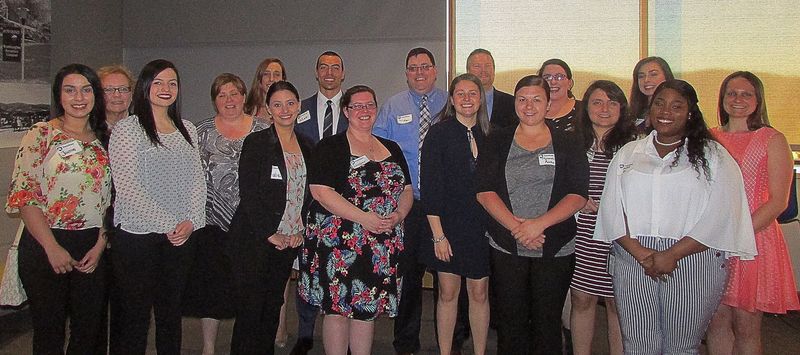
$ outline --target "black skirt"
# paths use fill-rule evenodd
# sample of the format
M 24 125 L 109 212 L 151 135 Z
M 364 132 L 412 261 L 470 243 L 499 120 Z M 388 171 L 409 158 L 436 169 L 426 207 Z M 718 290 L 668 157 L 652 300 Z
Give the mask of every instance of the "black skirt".
M 214 225 L 208 225 L 192 233 L 192 237 L 197 246 L 193 266 L 192 266 L 182 300 L 182 312 L 184 316 L 203 318 L 226 319 L 234 317 L 233 292 L 233 286 L 230 262 L 226 252 L 228 245 L 228 234 L 219 227 Z

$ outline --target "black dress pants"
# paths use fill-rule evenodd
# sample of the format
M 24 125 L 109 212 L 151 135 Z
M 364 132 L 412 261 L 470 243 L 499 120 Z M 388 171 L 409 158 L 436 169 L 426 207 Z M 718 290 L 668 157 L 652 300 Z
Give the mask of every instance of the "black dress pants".
M 234 279 L 235 297 L 235 310 L 236 316 L 231 343 L 231 354 L 265 354 L 270 355 L 274 354 L 274 342 L 279 322 L 280 309 L 284 302 L 284 289 L 290 273 L 292 264 L 297 255 L 298 248 L 289 248 L 282 250 L 278 250 L 264 239 L 264 244 L 255 250 L 247 251 L 255 253 L 255 257 L 240 255 L 236 258 L 232 258 L 232 270 Z
M 394 320 L 394 337 L 393 346 L 396 351 L 413 353 L 418 351 L 421 347 L 419 338 L 422 309 L 422 282 L 427 266 L 419 261 L 417 250 L 423 238 L 430 238 L 431 234 L 430 228 L 419 200 L 415 200 L 409 213 L 404 220 L 404 247 L 398 268 L 400 274 L 403 278 L 398 313 Z
M 33 354 L 64 354 L 64 349 L 66 320 L 70 319 L 70 337 L 66 354 L 89 354 L 94 353 L 102 324 L 102 312 L 105 305 L 105 279 L 104 264 L 101 259 L 93 273 L 83 273 L 76 269 L 64 274 L 54 273 L 44 249 L 25 228 L 20 241 L 18 258 L 20 279 L 28 296 L 33 325 Z M 97 243 L 99 229 L 94 228 L 74 231 L 52 229 L 55 239 L 76 261 L 80 261 L 91 248 Z
M 156 335 L 156 348 L 159 355 L 168 354 L 180 354 L 182 326 L 181 319 L 181 299 L 193 257 L 193 241 L 191 237 L 181 246 L 175 246 L 169 242 L 165 234 L 155 233 L 139 235 L 119 229 L 111 240 L 112 245 L 114 284 L 118 305 L 118 314 L 113 316 L 111 354 L 145 354 L 151 309 L 155 315 Z
M 574 267 L 574 253 L 568 256 L 544 258 L 519 256 L 507 254 L 492 248 L 491 255 L 492 277 L 495 281 L 496 291 L 496 308 L 491 311 L 497 315 L 497 354 L 517 354 L 522 355 L 545 354 L 560 354 L 562 350 L 561 315 Z

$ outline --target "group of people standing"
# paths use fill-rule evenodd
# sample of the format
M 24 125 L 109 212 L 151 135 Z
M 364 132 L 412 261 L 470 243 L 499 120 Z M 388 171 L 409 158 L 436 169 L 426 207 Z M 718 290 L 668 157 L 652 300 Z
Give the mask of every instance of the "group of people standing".
M 54 119 L 35 124 L 20 143 L 6 209 L 21 215 L 26 227 L 20 243 L 20 275 L 29 297 L 34 327 L 33 353 L 64 353 L 66 319 L 70 323 L 68 354 L 106 353 L 144 354 L 151 313 L 155 316 L 157 353 L 180 353 L 182 315 L 202 318 L 203 354 L 214 354 L 219 319 L 235 318 L 231 348 L 233 354 L 274 353 L 274 346 L 286 346 L 285 302 L 293 272 L 297 280 L 298 339 L 291 354 L 306 354 L 312 349 L 315 315 L 323 313 L 323 342 L 325 354 L 371 354 L 374 320 L 382 315 L 394 317 L 394 348 L 398 354 L 419 352 L 423 273 L 433 271 L 436 291 L 435 316 L 439 353 L 456 354 L 471 334 L 474 354 L 485 354 L 490 322 L 497 330 L 497 354 L 553 354 L 562 352 L 562 324 L 571 329 L 571 346 L 575 354 L 590 354 L 597 300 L 605 301 L 611 353 L 697 353 L 704 336 L 711 354 L 760 353 L 761 312 L 780 313 L 800 308 L 787 251 L 776 218 L 786 206 L 794 169 L 785 136 L 768 126 L 763 84 L 752 72 L 734 72 L 721 83 L 718 107 L 721 127 L 708 129 L 693 86 L 675 78 L 663 58 L 647 57 L 635 66 L 629 104 L 620 86 L 604 79 L 590 84 L 580 101 L 572 94 L 573 72 L 562 59 L 545 60 L 537 74 L 520 78 L 511 96 L 494 88 L 495 62 L 489 50 L 475 49 L 467 60 L 466 73 L 453 78 L 447 91 L 436 88 L 437 66 L 432 52 L 414 47 L 405 59 L 408 88 L 380 105 L 373 89 L 362 84 L 342 91 L 346 68 L 340 54 L 324 51 L 315 62 L 319 91 L 302 102 L 281 61 L 270 57 L 259 65 L 249 91 L 240 77 L 226 72 L 214 78 L 210 92 L 216 113 L 196 126 L 181 117 L 179 70 L 165 59 L 147 63 L 136 80 L 119 65 L 94 70 L 76 63 L 60 69 L 53 83 Z M 568 323 L 561 320 L 568 294 L 572 307 Z

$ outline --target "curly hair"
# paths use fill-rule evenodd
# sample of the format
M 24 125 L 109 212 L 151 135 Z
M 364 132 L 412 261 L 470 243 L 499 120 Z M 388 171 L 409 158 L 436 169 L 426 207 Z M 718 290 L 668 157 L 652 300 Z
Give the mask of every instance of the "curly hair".
M 709 141 L 715 141 L 708 128 L 698 105 L 698 97 L 696 91 L 688 82 L 677 79 L 672 79 L 664 82 L 659 85 L 653 95 L 653 100 L 649 103 L 650 117 L 656 117 L 653 113 L 653 103 L 656 99 L 664 90 L 669 89 L 674 90 L 686 100 L 689 106 L 688 115 L 688 119 L 685 126 L 684 137 L 687 140 L 676 149 L 676 157 L 672 163 L 672 167 L 677 166 L 681 153 L 685 147 L 689 161 L 696 171 L 700 174 L 702 168 L 707 180 L 711 179 L 708 161 L 705 155 L 705 149 Z

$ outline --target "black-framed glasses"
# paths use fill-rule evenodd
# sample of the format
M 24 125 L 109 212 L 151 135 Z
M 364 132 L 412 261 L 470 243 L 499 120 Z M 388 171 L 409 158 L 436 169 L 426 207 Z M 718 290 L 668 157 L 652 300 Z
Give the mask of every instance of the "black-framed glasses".
M 377 108 L 377 106 L 375 102 L 368 102 L 370 103 L 362 104 L 358 103 L 347 106 L 350 110 L 358 111 L 363 110 L 373 110 Z
M 409 72 L 417 72 L 421 71 L 423 72 L 427 72 L 433 68 L 433 65 L 425 64 L 417 66 L 415 65 L 409 66 L 405 69 Z
M 120 93 L 121 94 L 126 94 L 131 92 L 131 88 L 127 86 L 121 86 L 119 87 L 107 87 L 103 88 L 103 92 L 108 95 L 112 95 L 116 92 Z

